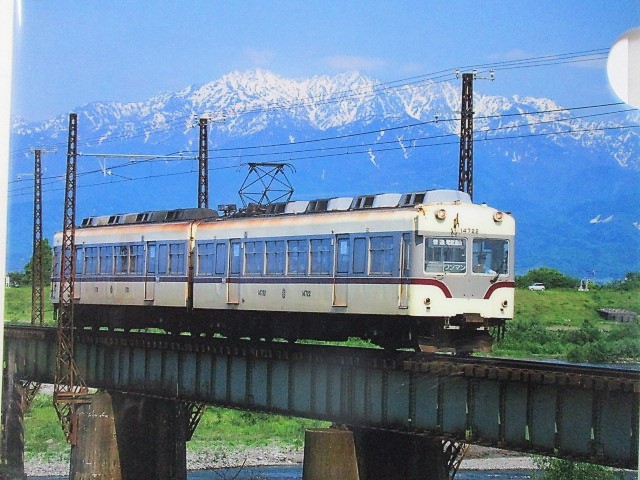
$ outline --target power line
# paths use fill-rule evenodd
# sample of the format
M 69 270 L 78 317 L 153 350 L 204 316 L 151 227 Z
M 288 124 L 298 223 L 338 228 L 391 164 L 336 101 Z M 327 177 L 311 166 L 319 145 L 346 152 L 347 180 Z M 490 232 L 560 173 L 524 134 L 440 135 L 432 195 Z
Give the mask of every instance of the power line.
M 142 159 L 142 161 L 133 163 L 128 162 L 110 167 L 108 171 L 151 163 L 161 160 L 194 160 L 197 156 L 187 156 L 193 151 L 180 151 L 164 155 L 103 154 L 79 153 L 79 156 L 93 157 Z M 216 155 L 216 159 L 233 159 L 282 155 L 290 155 L 309 152 L 338 150 L 396 143 L 397 139 L 387 141 L 323 147 L 280 152 L 240 153 L 233 155 Z M 632 107 L 613 111 L 588 114 L 561 119 L 543 120 L 521 124 L 513 124 L 479 130 L 485 136 L 489 133 L 500 130 L 520 128 L 544 124 L 562 123 L 600 116 L 633 111 Z M 380 133 L 380 128 L 366 132 L 359 132 L 347 135 L 328 137 L 299 142 L 295 144 L 286 143 L 256 146 L 239 147 L 235 149 L 229 148 L 210 150 L 218 153 L 229 151 L 244 151 L 257 149 L 294 146 L 332 140 L 337 140 L 375 133 Z M 588 109 L 623 105 L 621 102 L 565 108 L 551 109 L 537 111 L 481 116 L 477 119 L 492 119 L 522 117 L 553 113 L 577 111 Z M 421 125 L 458 121 L 457 117 L 395 126 L 384 129 L 389 131 Z M 442 135 L 433 135 L 402 140 L 405 142 L 411 142 L 457 136 L 456 132 Z M 78 176 L 84 176 L 96 173 L 105 173 L 101 168 L 84 172 Z M 46 177 L 59 181 L 61 176 Z M 13 180 L 9 184 L 21 182 L 23 180 Z M 18 193 L 21 189 L 15 189 L 9 193 Z
M 349 150 L 342 152 L 311 155 L 287 159 L 291 162 L 294 161 L 318 159 L 375 153 L 376 154 L 397 150 L 411 150 L 459 144 L 457 140 L 419 145 L 400 145 L 391 147 L 371 149 Z M 613 130 L 635 129 L 640 127 L 640 125 L 630 125 L 626 126 L 621 126 L 573 129 L 558 131 L 504 136 L 500 137 L 495 137 L 475 138 L 474 141 L 481 142 L 537 137 L 568 135 L 574 133 L 582 133 Z M 127 181 L 136 181 L 190 174 L 194 174 L 193 168 L 187 171 L 175 172 L 144 176 L 135 178 L 129 178 L 108 182 L 111 183 L 121 183 Z M 78 185 L 78 188 L 84 188 L 105 185 L 105 182 L 83 185 Z M 20 193 L 13 191 L 9 193 L 9 198 L 14 197 L 28 195 L 28 192 Z M 209 168 L 209 170 L 222 170 L 227 169 L 236 168 L 240 165 Z M 434 139 L 457 136 L 456 134 L 447 134 L 430 138 Z M 62 188 L 47 190 L 54 191 L 62 190 Z

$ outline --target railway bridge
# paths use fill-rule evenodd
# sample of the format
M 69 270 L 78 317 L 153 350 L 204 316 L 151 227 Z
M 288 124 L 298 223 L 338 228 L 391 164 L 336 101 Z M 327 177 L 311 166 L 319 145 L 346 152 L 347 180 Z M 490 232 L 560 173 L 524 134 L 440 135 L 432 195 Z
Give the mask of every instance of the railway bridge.
M 75 361 L 87 385 L 101 391 L 78 410 L 80 440 L 72 449 L 71 478 L 186 478 L 185 444 L 197 423 L 199 403 L 327 420 L 347 427 L 325 437 L 326 432 L 308 432 L 305 461 L 309 458 L 353 451 L 356 479 L 446 479 L 454 472 L 468 443 L 634 469 L 638 466 L 640 387 L 640 372 L 553 363 L 425 356 L 411 352 L 386 353 L 382 350 L 279 343 L 256 343 L 199 337 L 99 331 L 79 331 L 75 340 Z M 54 383 L 56 355 L 56 329 L 8 325 L 5 329 L 5 386 L 3 410 L 5 470 L 21 463 L 21 381 Z M 345 430 L 355 441 L 341 444 Z M 98 463 L 104 476 L 95 476 Z M 115 469 L 118 475 L 103 473 Z

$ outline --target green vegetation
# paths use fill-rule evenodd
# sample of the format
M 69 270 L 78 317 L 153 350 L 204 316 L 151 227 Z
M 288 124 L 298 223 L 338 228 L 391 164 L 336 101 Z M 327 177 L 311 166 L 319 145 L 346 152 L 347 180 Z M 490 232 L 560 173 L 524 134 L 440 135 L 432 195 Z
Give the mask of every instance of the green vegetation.
M 554 458 L 542 457 L 535 460 L 534 462 L 539 471 L 533 474 L 532 480 L 614 480 L 619 477 L 610 469 L 599 465 L 575 462 Z
M 13 286 L 26 285 L 30 285 L 32 281 L 33 261 L 33 256 L 21 272 L 9 272 L 8 276 L 12 285 Z M 42 258 L 44 277 L 44 284 L 46 285 L 50 284 L 50 280 L 49 275 L 52 269 L 53 250 L 47 239 L 43 239 L 41 244 L 42 250 Z
M 37 456 L 47 460 L 69 459 L 69 449 L 53 405 L 52 395 L 48 394 L 38 393 L 34 399 L 29 410 L 24 417 L 24 425 L 25 455 L 27 459 Z
M 614 307 L 640 312 L 640 273 L 629 273 L 623 281 L 618 281 L 602 286 L 590 285 L 588 292 L 578 292 L 576 286 L 579 282 L 554 270 L 542 268 L 517 279 L 516 284 L 523 287 L 516 290 L 514 320 L 507 325 L 504 340 L 494 343 L 494 354 L 504 356 L 537 356 L 545 358 L 554 358 L 577 362 L 608 363 L 619 361 L 640 361 L 640 324 L 619 324 L 602 319 L 596 311 L 600 308 Z M 547 287 L 547 291 L 530 291 L 525 287 L 534 282 L 543 282 Z
M 303 448 L 305 429 L 323 428 L 328 427 L 330 423 L 313 420 L 260 413 L 232 410 L 215 407 L 208 407 L 199 424 L 188 446 L 190 450 L 195 451 L 209 450 L 218 448 L 223 449 L 277 445 L 286 448 Z

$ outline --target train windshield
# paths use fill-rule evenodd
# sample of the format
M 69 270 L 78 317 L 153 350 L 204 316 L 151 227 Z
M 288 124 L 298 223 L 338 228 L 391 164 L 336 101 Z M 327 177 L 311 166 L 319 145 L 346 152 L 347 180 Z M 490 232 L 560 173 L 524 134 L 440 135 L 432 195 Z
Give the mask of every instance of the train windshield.
M 509 257 L 509 244 L 508 240 L 500 239 L 489 239 L 477 238 L 473 240 L 473 253 L 472 264 L 474 273 L 495 275 L 508 273 Z
M 453 273 L 466 273 L 467 269 L 466 254 L 466 239 L 462 238 L 446 237 L 426 237 L 425 242 L 426 246 L 425 251 L 425 272 L 432 273 L 444 272 Z

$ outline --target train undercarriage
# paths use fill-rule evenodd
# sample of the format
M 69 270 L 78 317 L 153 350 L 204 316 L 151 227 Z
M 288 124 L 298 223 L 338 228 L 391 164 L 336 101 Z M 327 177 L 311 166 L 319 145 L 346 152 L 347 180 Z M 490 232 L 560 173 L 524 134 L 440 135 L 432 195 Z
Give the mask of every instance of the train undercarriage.
M 74 322 L 76 327 L 82 329 L 119 329 L 127 331 L 158 329 L 170 334 L 188 334 L 200 336 L 218 335 L 236 339 L 245 338 L 255 341 L 272 341 L 279 338 L 291 342 L 299 340 L 334 341 L 346 341 L 351 338 L 361 338 L 388 350 L 407 348 L 431 353 L 468 354 L 474 352 L 490 352 L 493 340 L 489 327 L 494 327 L 499 336 L 505 324 L 503 320 L 487 321 L 478 317 L 437 318 L 378 315 L 362 315 L 220 310 L 189 310 L 178 307 L 141 307 L 75 304 L 74 309 Z

